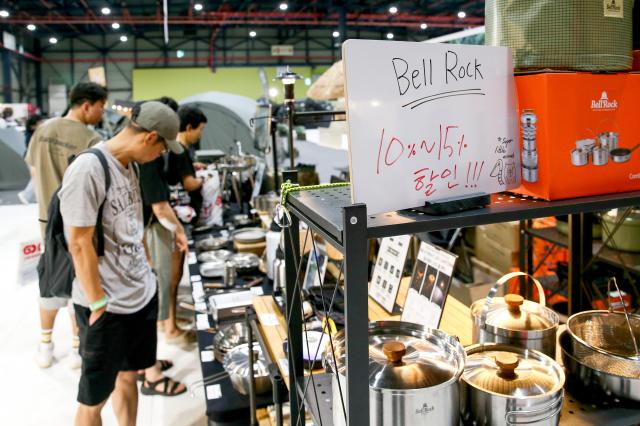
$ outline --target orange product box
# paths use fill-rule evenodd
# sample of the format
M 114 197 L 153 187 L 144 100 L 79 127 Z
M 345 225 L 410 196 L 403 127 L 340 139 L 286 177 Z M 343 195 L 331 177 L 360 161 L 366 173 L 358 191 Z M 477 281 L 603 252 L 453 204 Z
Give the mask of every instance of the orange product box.
M 608 74 L 574 73 L 555 73 L 551 72 L 516 76 L 517 99 L 521 161 L 522 184 L 515 192 L 531 195 L 550 200 L 636 190 L 640 189 L 640 150 L 636 150 L 640 144 L 640 74 L 630 73 Z

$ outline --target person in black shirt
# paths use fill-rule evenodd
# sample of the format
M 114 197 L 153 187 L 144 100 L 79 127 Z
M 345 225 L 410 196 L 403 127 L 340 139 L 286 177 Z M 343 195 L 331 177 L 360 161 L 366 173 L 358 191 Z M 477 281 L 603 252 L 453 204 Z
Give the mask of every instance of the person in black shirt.
M 197 107 L 187 105 L 181 107 L 178 111 L 180 122 L 180 131 L 176 139 L 184 146 L 184 152 L 180 154 L 169 153 L 169 163 L 168 167 L 169 185 L 175 185 L 181 183 L 185 190 L 188 191 L 190 199 L 190 205 L 199 215 L 203 200 L 201 190 L 204 178 L 196 177 L 195 169 L 205 166 L 199 163 L 194 163 L 189 152 L 189 147 L 197 143 L 200 139 L 207 123 L 207 119 L 204 113 Z

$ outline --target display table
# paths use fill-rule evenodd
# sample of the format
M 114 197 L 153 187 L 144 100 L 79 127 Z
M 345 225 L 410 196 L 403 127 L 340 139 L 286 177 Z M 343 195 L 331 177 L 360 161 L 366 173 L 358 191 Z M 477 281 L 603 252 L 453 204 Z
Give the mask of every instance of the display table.
M 206 413 L 211 425 L 222 426 L 248 425 L 250 417 L 249 405 L 249 397 L 238 393 L 234 390 L 230 379 L 227 377 L 213 384 L 204 386 L 205 392 Z M 215 334 L 210 331 L 202 330 L 196 330 L 197 342 L 203 379 L 224 371 L 223 366 L 214 359 L 210 361 L 204 361 L 212 350 L 213 338 Z M 192 243 L 189 249 L 191 253 L 186 253 L 189 260 L 189 277 L 193 292 L 195 283 L 201 282 L 198 265 L 194 258 L 195 250 Z M 257 407 L 265 407 L 273 403 L 272 395 L 268 394 L 263 396 L 258 396 L 256 402 Z M 194 291 L 194 302 L 203 303 L 209 308 L 207 297 L 203 297 L 198 291 Z M 214 330 L 217 325 L 212 317 L 207 314 L 209 323 Z M 207 283 L 221 282 L 221 280 L 207 279 Z M 195 317 L 202 314 L 195 312 Z

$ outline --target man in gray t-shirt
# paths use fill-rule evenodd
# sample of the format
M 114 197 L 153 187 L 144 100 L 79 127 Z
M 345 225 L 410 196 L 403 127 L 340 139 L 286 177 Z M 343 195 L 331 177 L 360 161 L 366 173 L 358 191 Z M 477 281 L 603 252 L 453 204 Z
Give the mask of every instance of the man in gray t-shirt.
M 136 419 L 137 397 L 136 375 L 138 370 L 150 367 L 155 363 L 157 340 L 156 328 L 157 306 L 155 277 L 147 261 L 143 244 L 142 206 L 138 179 L 133 163 L 144 163 L 157 159 L 167 148 L 179 153 L 183 150 L 175 139 L 179 128 L 179 118 L 170 108 L 158 102 L 146 102 L 134 109 L 131 123 L 113 138 L 96 146 L 107 160 L 111 183 L 106 195 L 104 171 L 97 156 L 90 154 L 82 154 L 66 169 L 59 195 L 61 212 L 65 226 L 65 235 L 73 261 L 76 275 L 72 293 L 79 330 L 82 367 L 78 396 L 77 424 L 99 424 L 101 410 L 113 391 L 114 410 L 120 424 L 134 424 Z M 104 256 L 97 258 L 94 234 L 99 208 L 103 201 Z

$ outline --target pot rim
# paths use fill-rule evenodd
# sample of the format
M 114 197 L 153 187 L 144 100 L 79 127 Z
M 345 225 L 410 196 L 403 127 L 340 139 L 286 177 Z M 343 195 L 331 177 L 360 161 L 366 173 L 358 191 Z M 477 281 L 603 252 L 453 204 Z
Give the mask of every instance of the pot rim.
M 537 330 L 514 330 L 486 323 L 487 322 L 482 323 L 481 314 L 482 316 L 482 308 L 485 305 L 486 299 L 479 299 L 470 306 L 470 312 L 473 320 L 474 326 L 500 336 L 510 337 L 514 334 L 523 334 L 528 338 L 541 339 L 545 337 L 549 337 L 552 333 L 555 337 L 559 324 L 559 317 L 556 312 L 545 306 L 540 306 L 546 314 L 549 314 L 549 316 L 552 321 L 552 326 L 545 329 Z
M 540 395 L 526 396 L 522 397 L 511 396 L 494 392 L 490 390 L 481 388 L 472 383 L 467 382 L 461 375 L 461 382 L 479 391 L 493 395 L 511 400 L 521 400 L 532 401 L 546 399 L 560 394 L 559 398 L 563 398 L 563 393 L 566 380 L 566 376 L 563 367 L 556 361 L 542 352 L 532 349 L 528 349 L 500 343 L 481 343 L 469 345 L 464 348 L 468 355 L 478 352 L 483 352 L 487 350 L 505 350 L 516 353 L 528 355 L 530 353 L 536 356 L 534 359 L 543 360 L 547 359 L 551 361 L 550 366 L 558 373 L 558 382 L 553 389 Z

